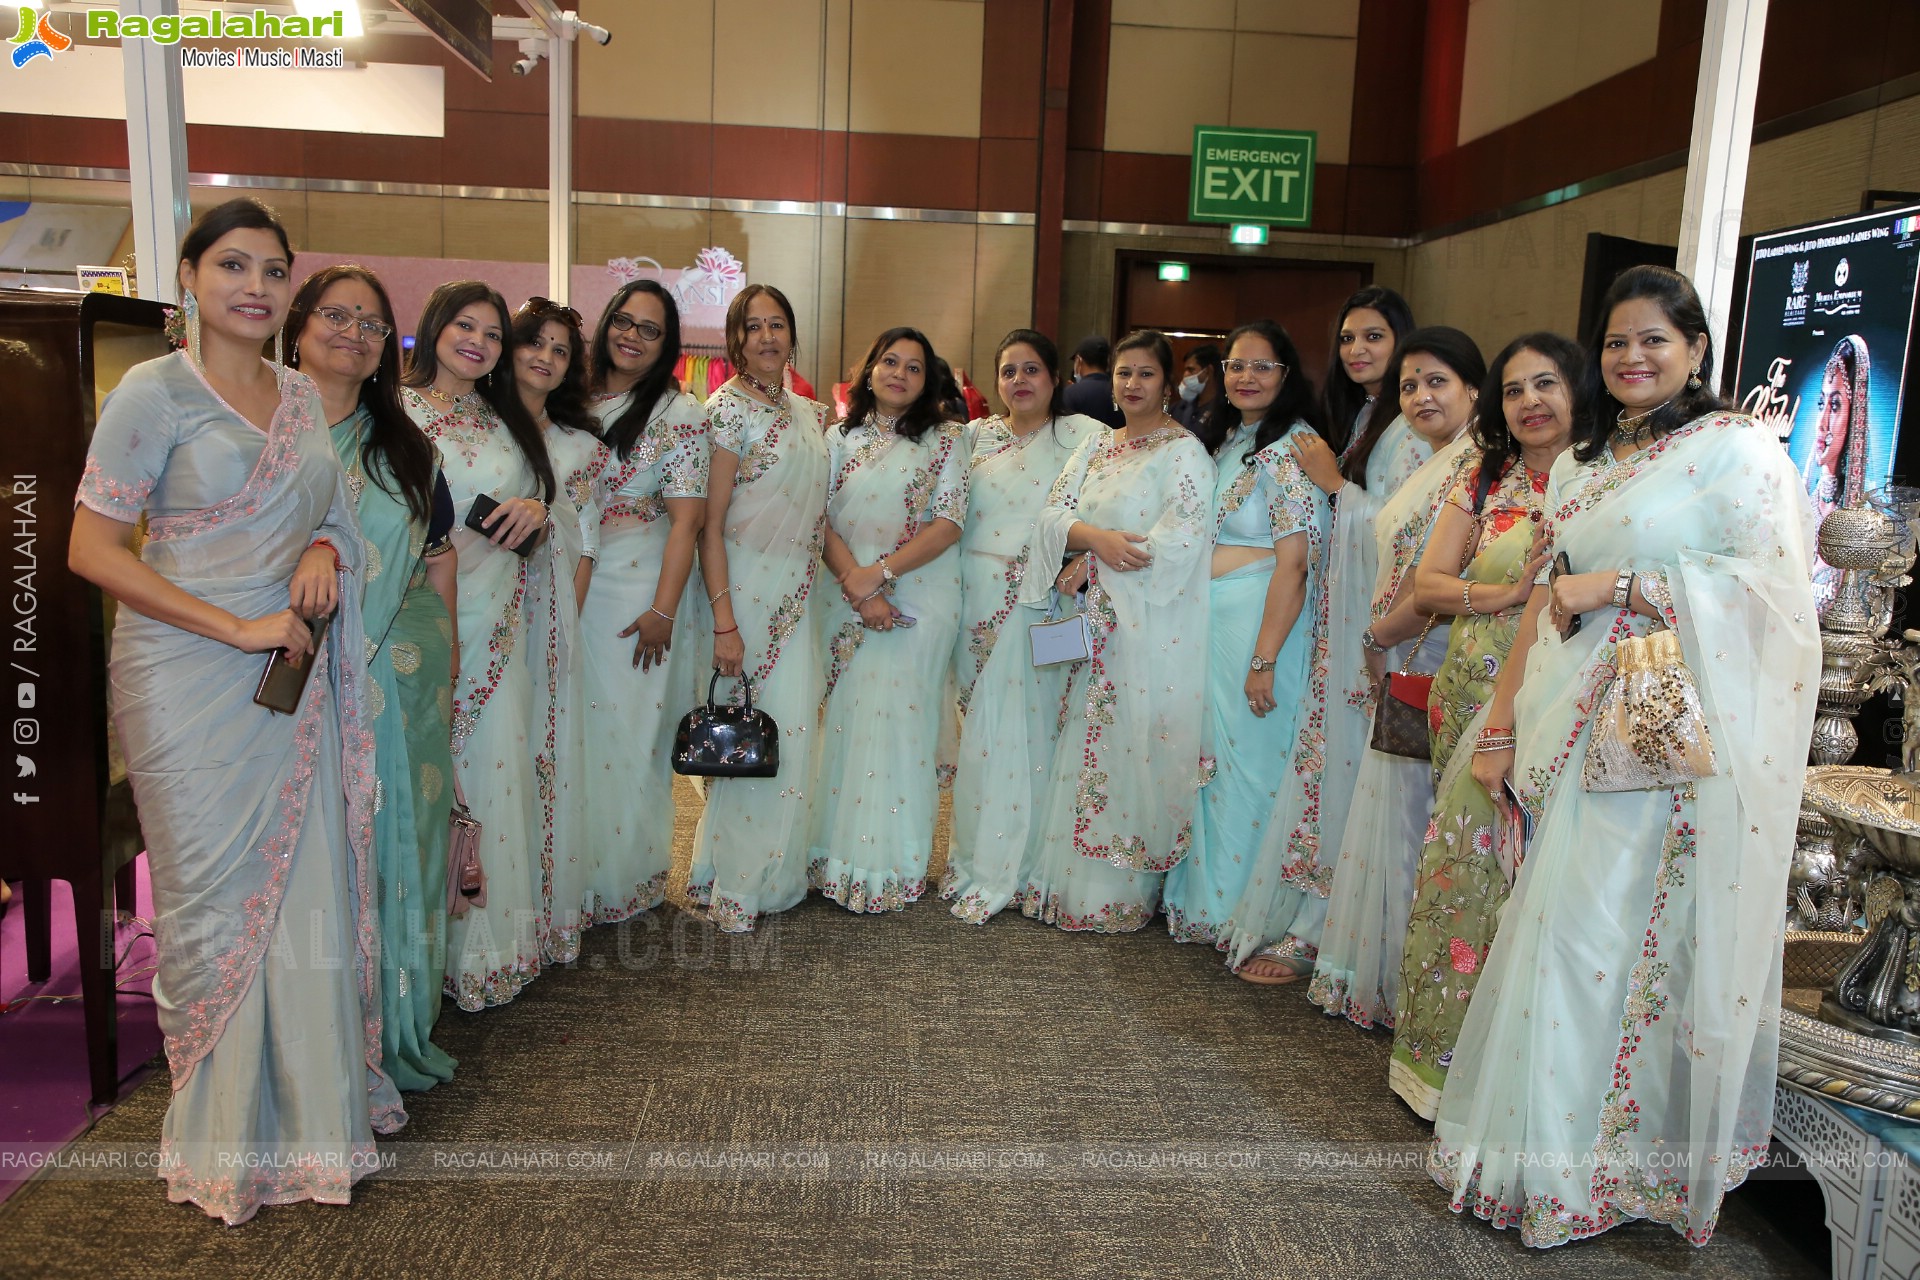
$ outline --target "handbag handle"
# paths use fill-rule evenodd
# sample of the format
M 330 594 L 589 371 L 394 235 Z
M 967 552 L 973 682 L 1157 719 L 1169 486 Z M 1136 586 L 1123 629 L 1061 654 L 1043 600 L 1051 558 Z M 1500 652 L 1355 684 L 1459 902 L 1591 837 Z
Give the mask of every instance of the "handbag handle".
M 707 698 L 708 710 L 717 711 L 719 707 L 714 698 L 718 680 L 723 677 L 721 670 L 715 666 L 710 683 Z M 739 677 L 745 692 L 744 710 L 753 711 L 751 677 L 743 670 Z

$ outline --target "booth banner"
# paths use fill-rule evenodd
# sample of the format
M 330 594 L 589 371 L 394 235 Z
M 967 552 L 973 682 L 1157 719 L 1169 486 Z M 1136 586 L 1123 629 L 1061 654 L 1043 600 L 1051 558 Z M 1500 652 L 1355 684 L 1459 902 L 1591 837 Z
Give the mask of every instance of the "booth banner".
M 1857 469 L 1866 493 L 1885 487 L 1894 474 L 1900 424 L 1910 408 L 1903 394 L 1915 313 L 1916 275 L 1920 268 L 1920 209 L 1883 211 L 1754 237 L 1735 385 L 1739 407 L 1774 427 L 1799 469 L 1821 512 L 1843 502 L 1850 466 L 1850 439 L 1863 441 L 1866 452 Z

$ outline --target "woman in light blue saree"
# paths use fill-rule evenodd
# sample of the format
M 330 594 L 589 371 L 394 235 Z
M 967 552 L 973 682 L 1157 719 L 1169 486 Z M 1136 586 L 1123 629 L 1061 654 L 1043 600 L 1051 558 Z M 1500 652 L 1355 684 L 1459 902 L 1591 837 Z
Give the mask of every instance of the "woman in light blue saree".
M 823 563 L 839 583 L 843 601 L 826 615 L 833 620 L 823 712 L 820 772 L 808 874 L 812 887 L 853 912 L 899 911 L 923 895 L 938 812 L 937 748 L 960 613 L 961 588 L 958 543 L 968 509 L 968 459 L 962 426 L 944 419 L 933 348 L 919 331 L 894 327 L 876 338 L 849 395 L 849 417 L 828 434 L 832 465 Z
M 362 608 L 370 649 L 368 690 L 381 799 L 374 818 L 382 969 L 384 1067 L 403 1091 L 422 1090 L 451 1078 L 457 1062 L 430 1039 L 443 1000 L 447 838 L 453 774 L 449 739 L 455 654 L 456 562 L 451 543 L 452 504 L 434 447 L 407 417 L 399 401 L 399 346 L 386 293 L 373 273 L 358 266 L 335 266 L 313 274 L 295 297 L 286 328 L 289 362 L 315 380 L 368 549 Z
M 342 1204 L 373 1163 L 373 1133 L 396 1130 L 406 1118 L 392 1081 L 381 1069 L 381 1011 L 372 834 L 376 788 L 359 594 L 368 559 L 312 380 L 259 358 L 287 315 L 292 255 L 279 221 L 259 202 L 242 198 L 202 213 L 181 248 L 188 349 L 132 368 L 100 412 L 77 497 L 68 564 L 118 601 L 109 694 L 150 859 L 158 961 L 153 989 L 172 1079 L 159 1156 L 169 1196 L 236 1225 L 265 1205 L 307 1200 Z M 277 649 L 311 664 L 295 713 L 281 716 L 252 701 L 270 652 Z M 332 620 L 316 651 L 307 618 Z M 148 537 L 137 557 L 129 547 L 143 515 Z
M 790 909 L 806 897 L 809 823 L 820 734 L 816 731 L 825 671 L 816 610 L 837 607 L 834 588 L 818 574 L 830 471 L 822 405 L 784 388 L 782 377 L 796 344 L 795 314 L 784 294 L 771 286 L 750 283 L 730 304 L 726 321 L 729 356 L 738 372 L 706 404 L 711 446 L 705 519 L 700 540 L 700 567 L 712 614 L 712 664 L 725 678 L 750 677 L 754 703 L 771 717 L 781 732 L 779 771 L 774 778 L 708 778 L 705 804 L 695 838 L 688 893 L 724 932 L 751 932 L 764 914 Z
M 1811 578 L 1813 513 L 1792 461 L 1773 435 L 1715 397 L 1707 319 L 1691 283 L 1668 268 L 1632 267 L 1609 288 L 1591 353 L 1603 383 L 1593 422 L 1551 469 L 1546 500 L 1548 538 L 1569 565 L 1542 588 L 1514 650 L 1526 658 L 1495 693 L 1473 774 L 1492 791 L 1510 779 L 1538 823 L 1471 1001 L 1440 1102 L 1428 1167 L 1458 1212 L 1467 1210 L 1541 1248 L 1591 1236 L 1638 1217 L 1666 1224 L 1697 1246 L 1711 1237 L 1725 1194 L 1767 1157 L 1775 1097 L 1782 954 L 1781 915 L 1818 689 L 1821 655 Z M 1655 755 L 1633 777 L 1587 775 L 1597 749 L 1595 708 L 1608 693 L 1622 641 L 1664 627 L 1672 632 L 1695 685 L 1712 763 L 1682 771 Z
M 972 454 L 967 517 L 960 544 L 962 621 L 954 658 L 962 727 L 954 786 L 949 857 L 939 892 L 957 918 L 981 925 L 1008 905 L 1020 889 L 1040 843 L 1036 820 L 1070 669 L 1067 664 L 1035 667 L 1027 629 L 1046 615 L 1018 603 L 1028 572 L 1048 573 L 1053 566 L 1031 567 L 1031 545 L 1037 518 L 1059 473 L 1081 443 L 1107 428 L 1090 417 L 1064 414 L 1057 350 L 1051 339 L 1031 329 L 1015 329 L 1004 338 L 996 355 L 998 390 L 1007 413 L 970 423 Z
M 1239 900 L 1283 785 L 1293 739 L 1306 698 L 1314 623 L 1307 604 L 1315 598 L 1331 514 L 1325 495 L 1306 478 L 1286 442 L 1296 434 L 1315 434 L 1319 407 L 1290 335 L 1271 321 L 1256 321 L 1231 333 L 1219 376 L 1224 392 L 1199 436 L 1216 458 L 1216 530 L 1210 591 L 1209 740 L 1216 771 L 1199 796 L 1191 853 L 1168 874 L 1164 899 L 1169 933 L 1177 940 L 1216 944 L 1228 913 Z

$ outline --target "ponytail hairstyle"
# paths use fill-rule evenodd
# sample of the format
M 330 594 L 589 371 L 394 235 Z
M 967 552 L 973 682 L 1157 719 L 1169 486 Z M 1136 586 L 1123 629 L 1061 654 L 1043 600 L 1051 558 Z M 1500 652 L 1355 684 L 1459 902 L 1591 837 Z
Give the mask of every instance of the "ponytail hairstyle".
M 627 460 L 662 397 L 672 394 L 682 347 L 681 324 L 675 299 L 656 280 L 642 279 L 627 283 L 612 296 L 597 324 L 592 344 L 589 383 L 593 391 L 604 391 L 613 368 L 610 351 L 612 318 L 635 293 L 645 293 L 657 299 L 662 306 L 664 321 L 657 358 L 634 385 L 626 407 L 616 417 L 602 425 L 602 437 L 623 462 Z
M 1507 366 L 1521 353 L 1531 351 L 1554 363 L 1568 392 L 1572 413 L 1572 435 L 1577 440 L 1588 414 L 1587 360 L 1584 350 L 1573 340 L 1552 332 L 1537 331 L 1518 336 L 1503 348 L 1489 365 L 1470 430 L 1481 455 L 1473 496 L 1473 514 L 1478 516 L 1492 488 L 1502 480 L 1522 452 L 1506 418 L 1504 396 Z
M 1388 363 L 1386 376 L 1366 433 L 1343 465 L 1343 473 L 1363 487 L 1366 462 L 1384 432 L 1373 430 L 1375 422 L 1391 423 L 1398 415 L 1397 400 L 1402 367 L 1408 357 L 1415 354 L 1427 354 L 1437 357 L 1468 387 L 1477 392 L 1486 377 L 1486 365 L 1477 345 L 1466 333 L 1449 326 L 1429 326 L 1413 330 L 1400 341 Z
M 343 264 L 321 269 L 308 277 L 295 295 L 282 333 L 290 368 L 300 368 L 299 339 L 312 313 L 333 283 L 351 278 L 371 288 L 380 306 L 379 318 L 390 326 L 374 375 L 359 384 L 358 405 L 368 411 L 371 425 L 361 451 L 366 478 L 390 495 L 404 502 L 414 522 L 424 524 L 430 520 L 436 463 L 434 446 L 408 416 L 400 400 L 400 345 L 389 295 L 373 271 L 360 265 Z
M 1241 325 L 1228 336 L 1223 348 L 1227 354 L 1215 367 L 1215 377 L 1220 380 L 1219 396 L 1197 435 L 1210 454 L 1216 454 L 1241 420 L 1241 411 L 1232 403 L 1226 389 L 1224 363 L 1230 357 L 1234 344 L 1244 336 L 1254 336 L 1266 341 L 1287 371 L 1273 402 L 1264 413 L 1242 462 L 1247 465 L 1268 445 L 1286 435 L 1297 421 L 1306 423 L 1325 439 L 1329 435 L 1310 376 L 1301 366 L 1298 349 L 1283 327 L 1268 318 Z
M 923 386 L 919 395 L 901 414 L 893 429 L 895 433 L 916 443 L 930 430 L 949 419 L 943 403 L 937 353 L 923 332 L 904 326 L 887 329 L 873 343 L 848 393 L 848 415 L 839 425 L 843 433 L 864 422 L 875 411 L 876 399 L 871 383 L 872 372 L 888 350 L 898 342 L 912 341 L 921 347 L 923 354 Z
M 1626 410 L 1606 387 L 1600 368 L 1613 311 L 1626 302 L 1641 299 L 1652 300 L 1688 344 L 1705 335 L 1706 340 L 1697 389 L 1682 388 L 1670 401 L 1653 412 L 1647 423 L 1656 439 L 1703 415 L 1727 409 L 1729 403 L 1714 390 L 1714 353 L 1705 311 L 1695 287 L 1686 276 L 1670 268 L 1642 264 L 1623 271 L 1605 294 L 1593 332 L 1588 337 L 1590 404 L 1594 407 L 1585 424 L 1577 424 L 1572 449 L 1577 462 L 1591 461 L 1606 449 L 1619 418 Z
M 470 280 L 445 283 L 434 290 L 424 305 L 403 382 L 413 388 L 431 387 L 439 369 L 435 348 L 439 337 L 465 307 L 485 302 L 496 312 L 503 345 L 499 362 L 476 382 L 476 389 L 491 408 L 498 414 L 535 473 L 543 503 L 549 503 L 557 490 L 553 470 L 541 432 L 521 400 L 512 372 L 512 317 L 503 297 L 485 282 Z
M 1351 312 L 1358 309 L 1371 309 L 1382 315 L 1394 337 L 1395 346 L 1417 327 L 1409 305 L 1399 293 L 1383 286 L 1368 286 L 1352 294 L 1342 306 L 1333 329 L 1331 352 L 1323 386 L 1322 412 L 1330 444 L 1350 458 L 1354 452 L 1363 450 L 1370 455 L 1379 435 L 1390 426 L 1398 412 L 1384 412 L 1376 402 L 1357 441 L 1352 437 L 1354 420 L 1366 402 L 1365 390 L 1352 380 L 1340 355 L 1339 334 Z M 1343 461 L 1343 474 L 1364 488 L 1364 468 L 1351 468 Z M 1383 399 L 1388 384 L 1382 379 Z

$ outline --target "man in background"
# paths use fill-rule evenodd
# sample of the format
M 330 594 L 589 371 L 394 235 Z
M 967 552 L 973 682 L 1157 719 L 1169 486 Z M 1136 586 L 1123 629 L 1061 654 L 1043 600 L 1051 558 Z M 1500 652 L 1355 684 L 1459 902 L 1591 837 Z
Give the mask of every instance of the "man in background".
M 1170 416 L 1190 431 L 1198 433 L 1218 402 L 1220 394 L 1219 371 L 1222 354 L 1218 347 L 1206 342 L 1190 351 L 1183 363 L 1183 378 L 1178 388 L 1179 403 L 1174 406 Z
M 1123 425 L 1124 418 L 1115 402 L 1109 370 L 1111 362 L 1111 344 L 1101 336 L 1093 335 L 1083 339 L 1076 349 L 1073 359 L 1074 382 L 1065 390 L 1064 405 L 1069 414 L 1083 414 L 1116 429 Z

